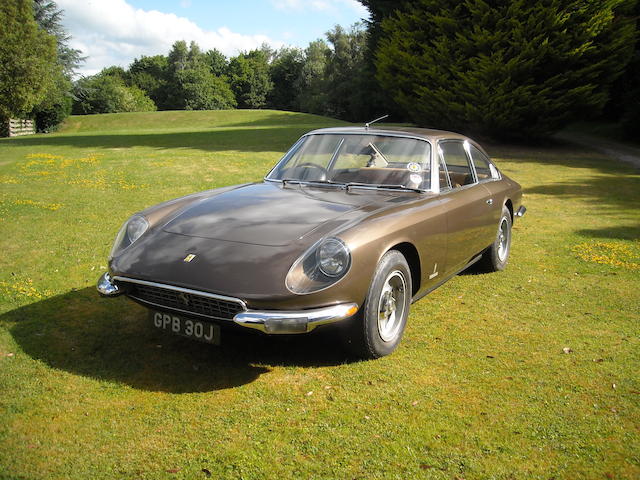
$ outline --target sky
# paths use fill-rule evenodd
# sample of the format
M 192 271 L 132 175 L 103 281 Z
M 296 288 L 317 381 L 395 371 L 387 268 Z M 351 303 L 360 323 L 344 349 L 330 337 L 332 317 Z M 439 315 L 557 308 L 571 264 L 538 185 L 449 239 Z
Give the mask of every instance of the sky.
M 58 7 L 64 11 L 63 25 L 72 37 L 69 45 L 81 51 L 86 60 L 78 70 L 80 75 L 93 75 L 106 66 L 117 65 L 126 68 L 134 59 L 144 55 L 167 54 L 174 42 L 178 40 L 194 41 L 205 51 L 215 47 L 229 57 L 267 43 L 273 47 L 294 46 L 305 48 L 311 41 L 324 37 L 324 33 L 338 24 L 346 28 L 368 16 L 367 10 L 356 0 L 99 0 L 55 0 Z

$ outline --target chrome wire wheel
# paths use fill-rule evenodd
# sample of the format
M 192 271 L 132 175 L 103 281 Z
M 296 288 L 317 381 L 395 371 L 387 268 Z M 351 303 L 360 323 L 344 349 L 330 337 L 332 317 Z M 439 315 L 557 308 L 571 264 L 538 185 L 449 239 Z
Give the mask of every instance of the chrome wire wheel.
M 501 221 L 498 233 L 498 242 L 497 254 L 500 261 L 503 262 L 505 261 L 508 255 L 510 243 L 510 231 L 509 224 L 507 219 L 503 217 Z
M 377 323 L 379 336 L 383 341 L 388 342 L 395 340 L 403 327 L 404 311 L 406 302 L 407 290 L 407 284 L 404 274 L 398 270 L 394 270 L 387 276 L 380 294 L 378 305 L 378 319 Z

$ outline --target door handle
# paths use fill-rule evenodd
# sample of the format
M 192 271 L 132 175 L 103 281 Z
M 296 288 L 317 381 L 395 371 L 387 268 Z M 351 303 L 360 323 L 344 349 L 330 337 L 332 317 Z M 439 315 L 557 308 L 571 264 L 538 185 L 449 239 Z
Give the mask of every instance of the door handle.
M 492 205 L 493 203 L 493 199 L 489 199 L 487 201 L 486 199 L 486 203 L 489 205 Z

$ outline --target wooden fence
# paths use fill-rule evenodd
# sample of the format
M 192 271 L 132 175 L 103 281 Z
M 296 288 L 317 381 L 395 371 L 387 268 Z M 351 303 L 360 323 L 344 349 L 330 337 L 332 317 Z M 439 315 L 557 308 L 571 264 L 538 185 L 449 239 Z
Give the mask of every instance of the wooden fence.
M 1 122 L 0 127 L 0 136 L 9 137 L 19 136 L 24 135 L 35 134 L 35 124 L 33 120 L 27 119 L 9 119 Z

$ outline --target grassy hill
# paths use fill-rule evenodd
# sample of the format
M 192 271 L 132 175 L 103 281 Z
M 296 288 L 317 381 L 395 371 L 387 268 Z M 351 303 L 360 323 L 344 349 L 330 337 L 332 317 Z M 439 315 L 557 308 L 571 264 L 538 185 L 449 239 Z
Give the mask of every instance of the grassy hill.
M 226 111 L 222 112 L 162 112 L 71 117 L 59 133 L 0 140 L 0 445 L 0 479 L 239 479 L 329 478 L 344 479 L 453 479 L 600 478 L 633 479 L 640 478 L 640 367 L 638 325 L 640 290 L 640 178 L 636 172 L 597 153 L 561 144 L 549 147 L 488 146 L 501 169 L 523 185 L 528 214 L 515 225 L 511 260 L 505 272 L 487 275 L 460 275 L 413 306 L 401 347 L 390 358 L 357 363 L 345 357 L 333 336 L 304 337 L 286 342 L 250 337 L 225 337 L 219 348 L 173 337 L 153 329 L 144 309 L 124 299 L 100 300 L 93 285 L 104 269 L 113 238 L 125 218 L 146 206 L 198 190 L 259 180 L 304 131 L 341 122 L 316 116 L 272 111 Z
M 336 125 L 346 124 L 345 122 L 321 116 L 301 113 L 270 110 L 223 110 L 219 111 L 164 111 L 70 116 L 59 131 L 66 134 L 72 133 L 101 132 L 115 133 L 136 131 L 134 132 L 201 131 L 225 128 L 230 129 L 241 128 L 277 128 L 306 127 L 313 128 L 317 126 Z

